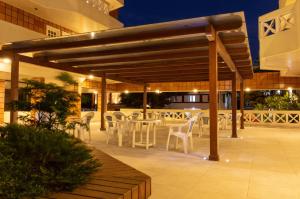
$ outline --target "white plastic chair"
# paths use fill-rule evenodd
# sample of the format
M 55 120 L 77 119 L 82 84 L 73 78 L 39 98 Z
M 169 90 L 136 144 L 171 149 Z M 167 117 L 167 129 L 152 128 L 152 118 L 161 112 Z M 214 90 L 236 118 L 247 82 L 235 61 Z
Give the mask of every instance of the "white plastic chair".
M 107 138 L 106 142 L 108 145 L 110 138 L 110 136 L 113 136 L 116 132 L 118 136 L 118 146 L 122 146 L 122 132 L 121 132 L 118 124 L 114 115 L 110 113 L 105 113 L 104 116 L 105 120 L 107 124 L 106 132 Z
M 117 120 L 124 120 L 122 121 L 127 120 L 128 117 L 122 112 L 118 111 L 114 111 L 116 112 L 113 112 L 113 114 Z
M 201 137 L 203 135 L 204 129 L 204 122 L 203 118 L 204 114 L 203 112 L 199 112 L 197 115 L 198 132 L 198 137 Z
M 167 147 L 166 145 L 167 152 L 169 149 L 169 144 L 171 135 L 172 136 L 176 137 L 176 143 L 175 147 L 177 150 L 178 143 L 178 139 L 181 139 L 183 142 L 184 153 L 187 154 L 188 152 L 188 141 L 190 141 L 190 145 L 192 150 L 193 150 L 193 146 L 192 131 L 197 118 L 196 117 L 192 117 L 194 118 L 189 119 L 187 123 L 183 124 L 171 125 L 170 128 L 168 137 L 167 142 Z M 187 127 L 186 133 L 183 129 L 184 127 Z M 175 130 L 176 129 L 178 130 Z
M 95 115 L 94 112 L 90 112 L 86 114 L 80 119 L 80 120 L 82 124 L 81 125 L 77 127 L 78 137 L 81 138 L 81 134 L 83 133 L 84 135 L 85 131 L 87 131 L 89 135 L 89 141 L 91 141 L 91 128 L 90 123 L 94 116 Z
M 141 114 L 142 113 L 138 111 L 134 111 L 131 115 L 132 116 L 130 116 L 132 120 L 135 120 L 139 119 L 139 118 Z

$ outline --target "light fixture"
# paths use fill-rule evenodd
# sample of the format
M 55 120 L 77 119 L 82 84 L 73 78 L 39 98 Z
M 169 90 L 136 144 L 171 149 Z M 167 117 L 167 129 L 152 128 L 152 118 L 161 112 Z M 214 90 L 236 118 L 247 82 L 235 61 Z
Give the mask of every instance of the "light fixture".
M 250 88 L 246 88 L 245 90 L 246 92 L 250 92 L 252 90 Z
M 127 94 L 129 93 L 129 90 L 125 90 L 124 93 Z
M 98 92 L 96 91 L 92 92 L 95 94 L 98 94 Z
M 159 89 L 157 89 L 154 91 L 158 94 L 160 94 L 161 93 Z
M 11 63 L 11 59 L 7 58 L 3 58 L 5 59 L 2 59 L 2 62 L 5 64 L 10 64 Z
M 94 79 L 94 76 L 93 75 L 89 75 L 88 78 L 90 79 Z
M 92 32 L 90 33 L 92 38 L 96 37 L 95 36 L 95 32 Z
M 193 93 L 198 93 L 198 89 L 193 89 Z
M 292 87 L 288 87 L 289 92 L 290 91 L 293 91 L 293 88 Z

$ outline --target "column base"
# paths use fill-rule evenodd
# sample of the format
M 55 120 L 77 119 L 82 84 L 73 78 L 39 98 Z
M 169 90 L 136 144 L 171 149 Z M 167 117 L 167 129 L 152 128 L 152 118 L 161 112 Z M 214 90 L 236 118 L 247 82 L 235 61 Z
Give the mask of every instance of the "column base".
M 209 155 L 209 160 L 212 161 L 219 161 L 219 155 Z
M 101 131 L 105 131 L 107 129 L 103 127 L 100 128 Z

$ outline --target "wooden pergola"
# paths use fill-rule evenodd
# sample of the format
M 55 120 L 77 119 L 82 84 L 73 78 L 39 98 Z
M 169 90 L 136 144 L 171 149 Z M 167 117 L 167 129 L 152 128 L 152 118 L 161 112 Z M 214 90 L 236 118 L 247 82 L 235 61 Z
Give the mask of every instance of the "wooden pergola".
M 147 95 L 147 83 L 164 82 L 178 82 L 209 81 L 210 105 L 210 160 L 219 160 L 217 135 L 218 127 L 217 116 L 218 106 L 218 95 L 217 86 L 218 80 L 232 80 L 232 137 L 237 137 L 236 119 L 237 115 L 237 78 L 241 82 L 241 103 L 243 103 L 243 80 L 252 78 L 253 74 L 251 56 L 248 43 L 244 12 L 226 14 L 154 24 L 95 32 L 55 38 L 50 38 L 10 43 L 2 46 L 2 55 L 10 56 L 12 61 L 11 80 L 11 101 L 18 100 L 19 62 L 23 62 L 82 74 L 98 76 L 102 78 L 101 125 L 104 129 L 104 113 L 106 109 L 106 79 L 144 85 L 144 117 L 146 113 Z M 17 122 L 17 113 L 11 110 L 11 123 Z M 243 105 L 241 109 L 243 114 Z

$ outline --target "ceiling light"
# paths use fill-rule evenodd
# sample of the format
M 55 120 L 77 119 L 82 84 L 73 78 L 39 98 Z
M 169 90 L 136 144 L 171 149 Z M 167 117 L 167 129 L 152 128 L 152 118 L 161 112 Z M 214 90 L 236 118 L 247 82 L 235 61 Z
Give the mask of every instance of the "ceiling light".
M 193 89 L 194 94 L 195 93 L 198 93 L 198 89 Z
M 158 89 L 154 91 L 158 94 L 161 93 L 159 89 Z
M 2 59 L 2 62 L 5 64 L 10 64 L 11 63 L 11 59 L 7 58 L 3 58 L 5 59 Z
M 125 90 L 124 93 L 127 94 L 130 92 L 127 90 Z
M 250 88 L 246 88 L 245 90 L 246 92 L 250 92 L 252 90 Z
M 94 76 L 93 75 L 89 75 L 88 78 L 90 79 L 94 79 Z

